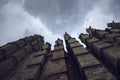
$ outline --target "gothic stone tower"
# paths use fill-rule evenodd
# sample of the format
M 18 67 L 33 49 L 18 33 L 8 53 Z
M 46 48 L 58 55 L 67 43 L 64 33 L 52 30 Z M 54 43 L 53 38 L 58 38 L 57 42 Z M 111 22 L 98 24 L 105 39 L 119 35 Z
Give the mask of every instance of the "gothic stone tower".
M 81 33 L 79 36 L 80 41 L 86 45 L 84 47 L 80 42 L 75 39 L 77 38 L 72 37 L 66 32 L 65 31 L 64 37 L 65 45 L 63 45 L 63 40 L 59 38 L 55 41 L 54 49 L 52 51 L 51 48 L 51 44 L 47 42 L 44 41 L 44 37 L 39 35 L 35 35 L 26 37 L 13 42 L 7 43 L 7 44 L 0 47 L 0 80 L 120 80 L 120 23 L 111 22 L 113 23 L 111 23 L 106 24 L 109 26 L 105 30 L 95 29 L 91 27 L 87 28 L 86 31 L 88 34 Z

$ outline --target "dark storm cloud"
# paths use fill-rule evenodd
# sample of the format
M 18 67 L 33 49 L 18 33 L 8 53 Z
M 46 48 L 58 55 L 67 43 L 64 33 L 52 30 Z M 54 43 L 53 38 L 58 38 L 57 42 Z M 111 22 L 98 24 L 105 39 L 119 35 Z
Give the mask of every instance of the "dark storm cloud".
M 109 12 L 112 13 L 115 19 L 116 20 L 118 20 L 116 21 L 120 20 L 120 0 L 112 0 L 109 5 Z
M 56 38 L 61 37 L 63 36 L 63 32 L 67 31 L 70 34 L 77 38 L 78 36 L 81 32 L 85 32 L 86 26 L 87 28 L 90 24 L 92 27 L 104 29 L 106 27 L 106 23 L 107 23 L 113 20 L 118 21 L 120 20 L 120 0 L 0 0 L 0 39 L 0 45 L 2 45 L 6 43 L 20 38 L 28 35 L 39 34 L 44 36 L 46 41 L 50 41 L 53 45 Z
M 35 34 L 38 34 L 44 36 L 45 41 L 47 41 L 51 43 L 52 44 L 54 44 L 55 39 L 58 37 L 60 37 L 59 35 L 51 33 L 53 32 L 51 31 L 47 28 L 45 24 L 42 23 L 41 19 L 40 19 L 36 17 L 36 18 L 31 15 L 26 11 L 25 11 L 23 7 L 24 1 L 25 0 L 8 0 L 5 4 L 2 0 L 1 4 L 2 4 L 0 8 L 0 45 L 2 45 L 8 42 L 14 41 L 18 39 L 23 38 L 23 37 Z
M 26 0 L 24 6 L 25 10 L 26 10 L 32 15 L 37 16 L 35 17 L 40 17 L 45 24 L 46 24 L 49 29 L 51 29 L 54 33 L 58 32 L 56 33 L 62 33 L 67 29 L 69 29 L 69 31 L 73 29 L 73 26 L 74 28 L 76 24 L 80 23 L 82 24 L 84 20 L 86 15 L 94 6 L 97 1 L 95 0 L 90 1 L 86 0 Z

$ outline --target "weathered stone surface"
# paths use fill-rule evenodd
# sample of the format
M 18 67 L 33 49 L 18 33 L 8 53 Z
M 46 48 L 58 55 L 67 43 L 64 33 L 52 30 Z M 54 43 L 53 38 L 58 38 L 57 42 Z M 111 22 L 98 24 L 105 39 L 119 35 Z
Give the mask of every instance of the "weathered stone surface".
M 67 71 L 65 61 L 65 59 L 60 59 L 58 60 L 52 61 L 48 61 L 48 62 L 45 68 L 45 69 L 44 73 L 43 71 L 44 77 L 49 77 L 47 76 L 58 74 L 59 73 L 60 74 Z
M 17 44 L 18 47 L 20 48 L 24 47 L 26 43 L 24 43 L 26 42 L 22 39 L 19 40 L 14 43 Z
M 43 47 L 44 42 L 42 38 L 38 38 L 34 40 L 37 40 L 37 45 L 38 43 L 39 50 L 42 50 L 42 45 Z
M 112 28 L 113 29 L 120 29 L 120 23 L 112 22 L 114 23 L 108 23 L 107 26 Z
M 112 34 L 106 34 L 105 37 L 108 41 L 113 42 L 115 41 L 115 37 L 116 37 L 120 36 L 120 34 L 114 33 L 110 33 Z
M 52 59 L 53 60 L 65 58 L 64 54 L 64 50 L 60 50 L 58 51 L 53 51 L 52 54 L 53 54 Z
M 93 67 L 85 69 L 84 70 L 86 80 L 117 80 L 105 67 L 101 66 L 95 66 L 97 67 Z
M 51 76 L 48 77 L 47 80 L 68 80 L 68 76 L 67 73 L 63 73 L 59 74 Z
M 7 57 L 11 55 L 11 54 L 15 52 L 18 48 L 16 44 L 12 43 L 9 43 L 5 45 L 0 48 L 0 50 L 4 52 L 6 58 Z
M 10 79 L 11 80 L 38 80 L 40 73 L 41 68 L 40 67 L 39 65 L 35 66 L 32 66 L 22 70 L 21 71 L 17 73 L 18 74 Z
M 113 33 L 120 33 L 120 29 L 111 29 L 110 31 Z
M 25 49 L 22 49 L 18 51 L 13 54 L 12 57 L 14 57 L 19 64 L 19 60 L 20 61 L 24 58 L 27 53 Z
M 75 38 L 70 38 L 68 41 L 68 43 L 73 43 L 77 41 Z
M 34 57 L 38 56 L 45 55 L 47 56 L 48 52 L 46 49 L 45 50 L 39 51 L 34 53 Z
M 120 36 L 116 37 L 115 38 L 115 42 L 119 44 L 120 44 Z
M 90 52 L 88 50 L 83 47 L 76 47 L 72 49 L 74 55 L 79 55 L 84 54 Z
M 63 45 L 58 45 L 60 46 L 54 46 L 54 50 L 61 50 L 62 49 L 63 51 L 64 47 Z
M 90 38 L 91 37 L 87 34 L 83 34 L 83 33 L 79 35 L 79 37 L 83 43 L 86 43 L 86 39 Z
M 21 66 L 19 66 L 21 67 L 17 69 L 15 75 L 14 73 L 14 77 L 13 75 L 9 80 L 38 80 L 40 75 L 41 70 L 41 66 L 38 61 L 41 61 L 37 59 L 34 59 L 34 53 L 32 54 L 30 54 L 27 59 L 25 59 Z M 33 59 L 37 61 L 35 63 L 33 60 Z M 31 61 L 31 62 L 30 63 L 30 61 Z M 38 62 L 38 63 L 37 64 L 37 62 Z
M 98 39 L 93 37 L 93 38 L 86 39 L 86 44 L 88 48 L 93 49 L 92 44 L 93 43 L 98 42 L 100 40 Z
M 33 57 L 35 56 L 31 55 L 32 57 L 31 56 L 27 64 L 29 66 L 40 65 L 42 67 L 45 62 L 45 58 L 46 59 L 44 55 Z
M 34 51 L 39 51 L 40 47 L 39 48 L 38 41 L 36 40 L 34 41 L 33 41 L 31 45 L 32 45 Z
M 107 48 L 103 50 L 103 58 L 105 63 L 111 67 L 117 72 L 120 72 L 120 66 L 119 68 L 120 62 L 120 49 L 116 47 L 109 47 L 111 48 Z
M 49 45 L 45 44 L 44 44 L 42 48 L 45 49 L 49 48 Z
M 50 50 L 51 44 L 47 43 L 43 45 L 42 48 L 42 49 L 46 49 Z
M 29 44 L 33 41 L 32 37 L 25 37 L 24 39 L 27 45 Z
M 32 38 L 34 37 L 29 36 L 31 37 L 27 37 L 23 39 L 21 39 L 15 42 L 9 43 L 5 45 L 0 47 L 0 60 L 2 59 L 4 60 L 0 61 L 0 79 L 3 80 L 38 80 L 38 79 L 40 75 L 39 75 L 41 71 L 41 67 L 43 66 L 43 62 L 45 62 L 44 58 L 45 59 L 44 57 L 43 61 L 40 57 L 38 60 L 38 56 L 41 56 L 39 55 L 33 56 L 32 54 L 34 54 L 33 51 L 34 52 L 36 52 L 32 50 L 35 48 L 36 50 L 36 45 L 41 44 L 41 48 L 43 43 L 40 43 L 45 41 L 42 38 L 38 40 L 34 39 Z M 46 53 L 44 52 L 40 53 L 42 54 Z M 30 55 L 31 55 L 28 59 L 27 57 Z M 39 61 L 41 61 L 41 64 L 39 64 Z M 30 54 L 26 54 L 29 53 L 31 53 L 29 52 L 33 52 Z M 31 56 L 34 57 L 35 58 L 31 58 Z M 27 60 L 27 62 L 26 62 L 25 60 Z M 25 61 L 25 65 L 24 62 L 24 60 Z M 38 42 L 39 41 L 41 42 Z M 37 65 L 38 64 L 40 65 Z
M 70 45 L 71 48 L 77 47 L 81 47 L 82 45 L 77 41 L 78 42 L 72 43 Z
M 5 77 L 9 75 L 12 70 L 13 72 L 13 70 L 16 66 L 16 62 L 14 58 L 9 58 L 4 61 L 0 63 L 0 79 L 3 80 L 5 79 L 3 78 L 7 78 Z
M 29 45 L 27 45 L 23 48 L 28 52 L 26 53 L 30 53 L 32 49 L 32 45 L 30 43 Z
M 100 41 L 100 42 L 93 43 L 93 47 L 95 55 L 97 55 L 100 60 L 104 60 L 102 58 L 102 50 L 109 47 L 112 47 L 114 45 L 104 42 Z
M 39 78 L 40 71 L 40 67 L 38 66 L 33 66 L 31 67 L 30 67 L 25 70 L 24 71 L 22 75 L 21 73 L 21 79 L 20 78 L 16 80 L 36 80 Z
M 106 38 L 105 37 L 105 35 L 110 33 L 103 30 L 97 30 L 96 33 L 96 37 L 100 39 Z
M 87 67 L 91 67 L 97 65 L 101 65 L 101 63 L 90 53 L 86 54 L 77 56 L 78 62 L 80 66 L 80 69 L 83 69 Z
M 45 49 L 49 51 L 51 50 L 51 44 L 47 42 L 42 46 L 42 49 L 45 50 Z

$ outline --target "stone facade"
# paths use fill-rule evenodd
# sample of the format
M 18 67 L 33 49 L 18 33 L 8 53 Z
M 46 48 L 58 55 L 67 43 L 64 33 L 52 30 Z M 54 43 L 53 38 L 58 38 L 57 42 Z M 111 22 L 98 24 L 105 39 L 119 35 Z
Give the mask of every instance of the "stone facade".
M 44 42 L 44 37 L 37 35 L 29 36 L 13 42 L 8 43 L 5 45 L 0 47 L 0 80 L 120 80 L 120 28 L 120 24 L 118 23 L 112 22 L 114 23 L 108 23 L 108 27 L 111 27 L 111 29 L 107 28 L 104 30 L 95 29 L 90 27 L 86 29 L 87 34 L 81 33 L 79 36 L 79 40 L 87 46 L 85 48 L 80 42 L 75 39 L 77 38 L 72 37 L 67 33 L 65 32 L 64 36 L 65 42 L 66 47 L 63 44 L 63 40 L 62 40 L 58 38 L 55 42 L 54 48 L 55 49 L 51 50 L 51 44 L 47 42 Z M 65 48 L 66 48 L 66 51 L 65 52 Z

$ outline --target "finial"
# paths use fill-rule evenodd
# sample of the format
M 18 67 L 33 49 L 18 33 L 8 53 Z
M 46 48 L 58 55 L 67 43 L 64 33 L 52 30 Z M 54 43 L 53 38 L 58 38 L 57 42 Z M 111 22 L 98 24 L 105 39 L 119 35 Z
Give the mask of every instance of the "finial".
M 67 32 L 64 33 L 67 34 Z
M 113 19 L 112 22 L 113 23 L 115 23 Z
M 91 29 L 91 26 L 88 27 Z

